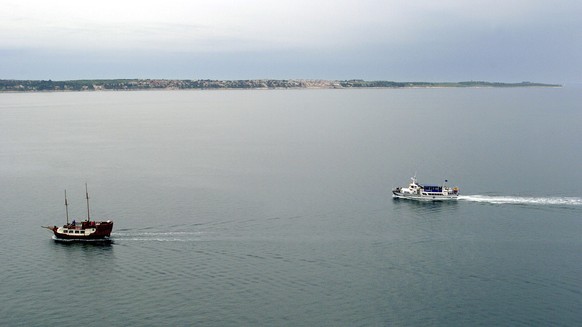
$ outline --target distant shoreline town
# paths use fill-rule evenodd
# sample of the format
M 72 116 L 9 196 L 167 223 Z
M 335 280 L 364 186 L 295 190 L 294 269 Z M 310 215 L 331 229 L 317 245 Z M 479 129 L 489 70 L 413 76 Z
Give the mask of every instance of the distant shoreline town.
M 73 80 L 63 81 L 41 80 L 0 80 L 0 92 L 32 92 L 55 91 L 101 91 L 110 90 L 114 91 L 133 90 L 161 90 L 216 89 L 347 89 L 370 88 L 446 88 L 512 87 L 561 87 L 562 85 L 556 84 L 534 83 L 530 82 L 510 83 L 476 81 L 458 82 L 405 82 L 383 81 L 367 81 L 358 79 L 350 80 L 311 80 L 293 79 L 283 80 L 267 79 L 245 80 L 187 80 L 165 79 L 98 79 L 94 80 Z

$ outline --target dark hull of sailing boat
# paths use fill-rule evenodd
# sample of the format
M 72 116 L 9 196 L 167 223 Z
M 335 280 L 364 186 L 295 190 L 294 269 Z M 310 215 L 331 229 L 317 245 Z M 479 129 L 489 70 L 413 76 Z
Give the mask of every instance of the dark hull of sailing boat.
M 59 240 L 108 240 L 112 230 L 113 222 L 109 220 L 107 221 L 84 221 L 80 224 L 67 224 L 61 227 L 54 226 L 50 228 L 53 232 L 56 239 Z

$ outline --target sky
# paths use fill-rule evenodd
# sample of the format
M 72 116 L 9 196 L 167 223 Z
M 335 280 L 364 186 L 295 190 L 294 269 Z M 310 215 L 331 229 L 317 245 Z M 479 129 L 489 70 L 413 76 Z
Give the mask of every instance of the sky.
M 58 80 L 126 78 L 205 79 L 359 79 L 372 80 L 450 82 L 471 80 L 509 82 L 582 83 L 582 1 L 578 0 L 241 0 L 106 0 L 90 1 L 68 0 L 3 0 L 0 12 L 0 79 L 47 79 Z

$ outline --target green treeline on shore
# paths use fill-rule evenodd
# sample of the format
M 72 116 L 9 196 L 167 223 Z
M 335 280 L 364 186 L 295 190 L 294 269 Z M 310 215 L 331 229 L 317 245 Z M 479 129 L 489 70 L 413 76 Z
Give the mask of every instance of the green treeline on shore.
M 408 88 L 455 87 L 562 87 L 558 84 L 550 84 L 526 82 L 516 83 L 487 82 L 481 81 L 453 82 L 405 82 L 383 81 L 348 80 L 273 80 L 269 79 L 249 80 L 182 80 L 160 79 L 100 79 L 96 80 L 75 80 L 63 81 L 41 80 L 0 80 L 0 92 L 23 92 L 46 91 L 88 91 L 111 90 L 141 90 L 164 89 L 275 89 L 328 88 L 332 89 L 367 88 Z

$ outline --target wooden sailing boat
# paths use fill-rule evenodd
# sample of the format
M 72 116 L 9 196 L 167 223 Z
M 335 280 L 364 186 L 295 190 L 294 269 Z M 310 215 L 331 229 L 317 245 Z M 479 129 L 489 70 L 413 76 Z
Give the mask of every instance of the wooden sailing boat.
M 87 214 L 87 219 L 80 222 L 73 221 L 69 224 L 68 203 L 66 192 L 65 193 L 66 224 L 61 227 L 56 226 L 42 226 L 54 232 L 54 240 L 65 240 L 69 241 L 82 240 L 98 240 L 105 241 L 109 240 L 113 225 L 113 221 L 109 220 L 103 221 L 95 221 L 90 219 L 90 215 L 89 198 L 87 188 L 87 184 L 85 184 L 86 188 Z

